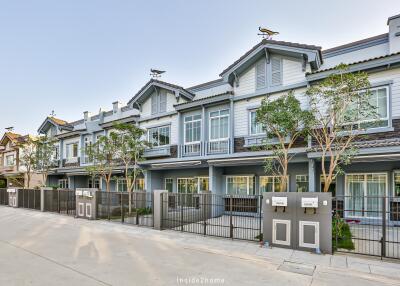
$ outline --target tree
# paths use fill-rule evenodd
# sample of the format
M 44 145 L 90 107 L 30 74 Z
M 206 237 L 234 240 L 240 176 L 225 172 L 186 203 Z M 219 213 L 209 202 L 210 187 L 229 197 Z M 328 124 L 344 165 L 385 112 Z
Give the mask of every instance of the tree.
M 294 95 L 292 91 L 276 99 L 266 97 L 262 102 L 261 107 L 257 110 L 256 121 L 261 124 L 263 129 L 267 133 L 267 138 L 264 143 L 263 148 L 272 151 L 273 156 L 265 160 L 265 172 L 272 173 L 280 177 L 282 190 L 286 190 L 288 183 L 288 166 L 295 153 L 291 154 L 291 150 L 296 142 L 301 138 L 306 138 L 308 133 L 309 127 L 312 121 L 312 114 L 306 110 L 302 110 L 300 102 Z
M 341 64 L 335 68 L 336 72 L 317 84 L 308 88 L 306 93 L 309 99 L 310 105 L 310 110 L 313 115 L 315 128 L 310 129 L 310 133 L 313 141 L 316 145 L 316 150 L 321 152 L 321 160 L 322 178 L 325 182 L 323 191 L 327 192 L 332 182 L 336 179 L 337 175 L 343 172 L 342 166 L 349 164 L 351 160 L 357 152 L 357 146 L 353 143 L 361 136 L 359 131 L 371 127 L 376 116 L 376 107 L 370 101 L 370 84 L 368 78 L 368 74 L 364 72 L 349 73 L 347 65 Z
M 29 190 L 30 186 L 31 177 L 35 169 L 35 165 L 37 160 L 36 141 L 37 139 L 32 137 L 28 135 L 25 140 L 21 143 L 19 145 L 19 157 L 21 165 L 25 167 L 25 171 L 27 178 L 26 182 L 26 186 Z
M 143 154 L 146 147 L 151 145 L 145 140 L 143 140 L 144 130 L 132 124 L 122 123 L 118 123 L 114 125 L 117 136 L 118 147 L 115 155 L 116 159 L 122 162 L 124 166 L 124 170 L 127 187 L 128 192 L 136 191 L 136 182 L 138 175 L 142 174 L 142 169 L 140 168 L 138 163 L 143 159 Z
M 35 171 L 42 174 L 42 185 L 46 187 L 47 178 L 51 168 L 53 168 L 55 164 L 56 142 L 57 142 L 54 138 L 50 138 L 46 136 L 41 136 L 36 140 L 34 141 L 35 145 L 36 153 L 36 158 L 34 166 Z
M 87 146 L 84 151 L 92 164 L 85 169 L 94 176 L 98 176 L 103 179 L 106 183 L 106 191 L 110 193 L 110 183 L 112 179 L 113 172 L 120 163 L 116 159 L 116 155 L 119 147 L 118 136 L 116 132 L 110 132 L 108 136 L 100 136 L 96 142 Z

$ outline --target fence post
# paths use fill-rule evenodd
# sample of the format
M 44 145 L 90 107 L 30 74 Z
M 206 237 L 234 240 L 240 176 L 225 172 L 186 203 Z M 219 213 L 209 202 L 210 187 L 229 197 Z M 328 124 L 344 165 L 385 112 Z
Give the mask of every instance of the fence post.
M 57 193 L 57 208 L 59 214 L 60 212 L 60 191 L 58 188 Z
M 382 199 L 382 229 L 381 248 L 381 259 L 386 256 L 386 212 L 387 208 L 386 203 L 386 197 L 383 196 Z
M 158 230 L 162 230 L 162 228 L 163 222 L 162 224 L 163 218 L 163 194 L 169 192 L 166 190 L 154 190 L 154 196 L 153 194 L 154 200 L 154 207 L 153 211 L 154 221 L 154 228 Z
M 179 196 L 181 196 L 181 206 L 180 204 L 181 211 L 180 220 L 181 230 L 183 233 L 183 213 L 184 215 L 182 200 L 182 196 L 183 196 L 186 194 L 180 193 Z M 186 199 L 187 197 L 185 195 L 185 202 L 184 204 L 186 205 Z
M 230 196 L 230 238 L 234 239 L 233 238 L 233 198 L 231 194 Z
M 262 233 L 262 218 L 263 220 L 262 213 L 262 206 L 263 196 L 261 195 L 259 195 L 259 241 L 262 241 L 263 240 Z
M 44 188 L 40 188 L 40 211 L 43 212 L 45 211 L 45 190 Z
M 121 192 L 120 197 L 121 195 L 120 199 L 121 205 L 120 203 L 121 213 L 121 223 L 124 223 L 124 215 L 125 209 L 124 211 L 123 201 L 124 197 L 123 194 L 125 193 Z

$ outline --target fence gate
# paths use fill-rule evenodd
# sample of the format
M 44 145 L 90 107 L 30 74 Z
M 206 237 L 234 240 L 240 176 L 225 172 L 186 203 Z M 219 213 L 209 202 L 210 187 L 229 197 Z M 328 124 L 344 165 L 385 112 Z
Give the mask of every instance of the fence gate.
M 75 216 L 76 212 L 76 206 L 75 201 L 76 203 L 75 191 L 71 190 L 59 189 L 54 190 L 44 190 L 44 211 L 55 212 L 68 215 Z
M 18 194 L 18 207 L 21 208 L 26 208 L 30 209 L 41 210 L 41 193 L 40 189 L 19 189 L 17 190 Z
M 8 196 L 9 198 L 7 191 L 7 189 L 5 188 L 0 188 L 0 205 L 8 205 Z
M 262 196 L 258 195 L 254 196 L 226 195 L 221 195 L 209 193 L 162 193 L 162 228 L 185 232 L 195 233 L 204 235 L 254 241 L 258 241 L 262 239 Z
M 135 225 L 153 227 L 154 225 L 154 214 L 153 210 L 154 208 L 154 194 L 151 192 L 140 191 L 130 192 L 106 192 L 98 191 L 96 195 L 97 199 L 97 218 L 112 221 Z
M 333 199 L 333 249 L 337 251 L 346 252 L 391 258 L 400 259 L 400 202 L 399 198 L 387 196 L 338 196 Z

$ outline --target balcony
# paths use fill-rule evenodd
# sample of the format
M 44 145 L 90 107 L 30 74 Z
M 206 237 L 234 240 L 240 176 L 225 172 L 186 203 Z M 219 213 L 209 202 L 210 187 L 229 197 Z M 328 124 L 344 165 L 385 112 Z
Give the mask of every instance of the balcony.
M 80 164 L 80 157 L 71 157 L 73 158 L 63 159 L 63 167 L 78 167 Z
M 221 154 L 225 154 L 229 153 L 230 149 L 230 145 L 231 143 L 229 139 L 224 139 L 222 140 L 210 141 L 206 143 L 207 147 L 207 153 L 208 155 Z
M 16 171 L 17 167 L 16 169 L 16 165 L 8 165 L 4 166 L 0 166 L 0 172 L 11 172 Z
M 183 145 L 180 146 L 181 150 L 182 157 L 187 157 L 200 156 L 204 154 L 204 145 L 200 142 L 196 142 L 198 143 L 190 143 Z
M 155 157 L 159 157 L 170 156 L 171 154 L 171 149 L 169 145 L 165 146 L 163 146 L 157 147 L 149 148 L 144 151 L 144 153 L 143 157 L 148 158 Z

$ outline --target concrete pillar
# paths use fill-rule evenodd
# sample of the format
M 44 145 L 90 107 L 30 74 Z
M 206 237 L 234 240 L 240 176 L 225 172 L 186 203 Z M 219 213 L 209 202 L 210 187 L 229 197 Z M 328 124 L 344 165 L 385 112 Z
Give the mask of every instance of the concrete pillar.
M 182 156 L 182 145 L 183 139 L 182 141 L 183 136 L 183 132 L 181 116 L 181 112 L 178 111 L 178 148 L 177 153 L 178 158 L 181 158 Z
M 216 191 L 215 187 L 216 183 L 215 172 L 215 167 L 211 165 L 210 167 L 209 165 L 209 188 L 210 192 L 215 193 Z
M 163 214 L 167 213 L 168 211 L 168 202 L 164 203 L 162 199 L 162 194 L 164 193 L 168 193 L 168 191 L 166 190 L 154 190 L 154 199 L 153 197 L 154 203 L 154 208 L 153 212 L 154 218 L 154 229 L 161 230 L 162 228 L 162 220 Z
M 151 180 L 151 171 L 149 170 L 145 170 L 143 171 L 144 177 L 144 185 L 145 189 L 147 192 L 151 192 L 152 191 Z
M 204 106 L 202 106 L 202 113 L 201 130 L 201 153 L 200 155 L 202 156 L 206 154 L 206 143 L 207 139 L 206 124 L 206 111 Z
M 232 97 L 230 100 L 230 132 L 229 130 L 230 138 L 230 148 L 229 153 L 234 153 L 234 103 Z
M 40 190 L 40 208 L 41 212 L 44 212 L 45 210 L 45 190 L 46 189 L 42 188 Z
M 317 191 L 316 188 L 316 172 L 315 163 L 315 159 L 309 159 L 308 164 L 308 172 L 309 188 L 309 192 L 313 192 Z

